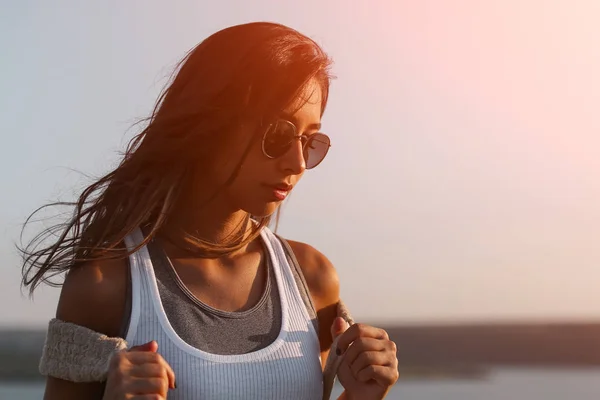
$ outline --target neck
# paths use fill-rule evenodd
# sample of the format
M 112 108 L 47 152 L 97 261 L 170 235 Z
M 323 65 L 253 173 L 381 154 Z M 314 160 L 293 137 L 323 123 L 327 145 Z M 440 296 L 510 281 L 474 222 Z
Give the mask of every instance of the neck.
M 191 252 L 197 251 L 202 253 L 202 249 L 197 246 L 197 240 L 202 241 L 218 247 L 235 245 L 248 238 L 252 227 L 252 223 L 247 212 L 229 207 L 225 199 L 218 196 L 211 201 L 201 207 L 194 207 L 199 203 L 191 198 L 180 201 L 174 208 L 172 213 L 161 229 L 161 235 L 175 246 Z M 241 248 L 236 253 L 245 249 Z

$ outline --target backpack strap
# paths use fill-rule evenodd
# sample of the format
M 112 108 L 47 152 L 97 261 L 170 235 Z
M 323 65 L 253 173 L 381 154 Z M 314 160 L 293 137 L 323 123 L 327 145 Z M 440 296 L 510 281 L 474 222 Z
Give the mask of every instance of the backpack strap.
M 323 400 L 329 400 L 336 378 L 338 367 L 342 360 L 342 356 L 337 356 L 336 351 L 338 339 L 336 338 L 332 344 L 323 372 Z M 317 315 L 315 307 L 309 294 L 309 289 L 297 259 L 288 241 L 278 235 L 275 236 L 281 241 L 289 263 L 290 263 L 296 271 L 300 279 L 315 316 Z M 354 321 L 349 312 L 349 311 L 341 299 L 337 306 L 337 316 L 343 318 L 349 326 L 353 325 Z
M 288 262 L 295 272 L 295 275 L 297 275 L 302 286 L 298 288 L 303 292 L 305 300 L 306 306 L 308 308 L 312 311 L 312 317 L 317 318 L 317 313 L 305 278 L 299 263 L 288 241 L 279 235 L 275 234 L 281 243 L 287 258 Z

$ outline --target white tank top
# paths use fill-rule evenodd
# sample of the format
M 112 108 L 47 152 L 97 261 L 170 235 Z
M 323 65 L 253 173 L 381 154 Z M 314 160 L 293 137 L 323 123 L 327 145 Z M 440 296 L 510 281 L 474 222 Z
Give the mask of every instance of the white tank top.
M 153 267 L 147 248 L 142 248 L 130 256 L 132 299 L 131 315 L 126 339 L 129 346 L 137 346 L 153 340 L 158 342 L 158 351 L 173 369 L 176 376 L 177 388 L 169 391 L 168 398 L 172 400 L 237 399 L 255 400 L 282 399 L 313 400 L 322 398 L 323 377 L 321 367 L 319 340 L 298 288 L 281 243 L 268 228 L 263 228 L 261 236 L 274 270 L 280 296 L 282 318 L 279 334 L 275 341 L 259 350 L 244 354 L 230 355 L 221 355 L 204 352 L 188 344 L 179 337 L 170 324 L 161 302 Z M 139 228 L 126 238 L 126 246 L 132 250 L 144 239 Z

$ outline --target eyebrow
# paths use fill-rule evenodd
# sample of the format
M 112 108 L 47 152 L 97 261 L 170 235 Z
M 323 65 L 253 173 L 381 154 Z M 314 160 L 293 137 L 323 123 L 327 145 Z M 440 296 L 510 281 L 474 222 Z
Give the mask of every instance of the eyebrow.
M 286 119 L 291 122 L 296 126 L 299 126 L 298 121 L 296 117 L 287 113 L 283 112 L 280 117 Z M 307 126 L 305 130 L 317 130 L 317 131 L 321 129 L 322 125 L 321 123 L 312 123 Z

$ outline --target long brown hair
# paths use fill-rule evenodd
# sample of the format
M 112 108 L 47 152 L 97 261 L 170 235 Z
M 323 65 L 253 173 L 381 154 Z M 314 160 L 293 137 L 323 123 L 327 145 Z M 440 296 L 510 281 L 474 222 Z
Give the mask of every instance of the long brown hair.
M 274 117 L 294 100 L 309 80 L 316 78 L 322 89 L 322 113 L 325 108 L 329 90 L 329 58 L 313 40 L 286 26 L 272 23 L 250 23 L 227 28 L 210 36 L 189 52 L 177 66 L 172 81 L 160 95 L 150 116 L 142 121 L 146 127 L 130 141 L 118 166 L 83 190 L 76 201 L 51 203 L 34 211 L 25 222 L 23 230 L 39 210 L 54 206 L 68 206 L 74 210 L 70 218 L 39 233 L 25 246 L 18 247 L 23 256 L 22 283 L 32 293 L 41 282 L 59 287 L 51 278 L 93 260 L 105 260 L 123 257 L 130 253 L 123 246 L 123 239 L 137 227 L 144 226 L 149 232 L 138 248 L 146 244 L 161 229 L 190 179 L 191 170 L 211 163 L 211 155 L 225 148 L 230 133 L 243 121 L 260 121 Z M 270 217 L 258 218 L 250 235 L 223 243 L 212 243 L 196 238 L 194 245 L 208 255 L 224 254 L 240 248 L 256 238 L 262 228 L 269 224 Z

